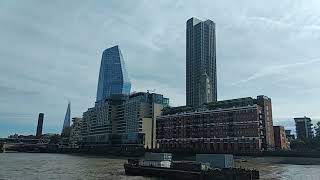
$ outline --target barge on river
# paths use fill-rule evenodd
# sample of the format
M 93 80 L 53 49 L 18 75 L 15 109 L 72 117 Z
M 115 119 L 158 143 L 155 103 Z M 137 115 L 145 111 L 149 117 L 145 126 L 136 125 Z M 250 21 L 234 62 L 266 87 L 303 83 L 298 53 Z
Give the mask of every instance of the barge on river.
M 138 176 L 142 176 L 159 177 L 164 179 L 199 180 L 250 180 L 259 179 L 259 171 L 255 170 L 251 170 L 239 168 L 233 168 L 233 155 L 231 160 L 229 155 L 224 155 L 208 154 L 206 155 L 202 154 L 197 156 L 197 161 L 172 161 L 171 158 L 172 157 L 170 153 L 149 153 L 145 155 L 145 160 L 133 159 L 128 159 L 128 162 L 124 164 L 124 167 L 126 175 Z M 216 165 L 211 164 L 215 159 Z M 199 162 L 200 159 L 203 162 Z M 215 168 L 218 166 L 219 168 Z

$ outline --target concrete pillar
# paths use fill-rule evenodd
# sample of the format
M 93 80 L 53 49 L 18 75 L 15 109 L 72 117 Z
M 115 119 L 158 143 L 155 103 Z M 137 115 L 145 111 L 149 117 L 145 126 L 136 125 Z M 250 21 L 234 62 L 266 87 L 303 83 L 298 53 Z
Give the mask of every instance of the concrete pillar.
M 208 154 L 210 152 L 212 152 L 211 145 L 211 144 L 208 140 L 207 145 L 207 150 Z
M 234 152 L 238 153 L 239 151 L 238 145 L 238 141 L 235 141 L 234 144 Z
M 238 142 L 238 144 L 239 152 L 244 153 L 245 152 L 244 149 L 244 143 L 242 142 Z
M 0 153 L 5 153 L 5 143 L 1 142 L 0 145 Z
M 224 142 L 222 141 L 220 141 L 219 146 L 220 144 L 219 151 L 220 152 L 224 152 Z
M 214 141 L 214 146 L 213 144 L 214 150 L 214 152 L 219 152 L 219 143 L 216 141 Z
M 233 152 L 233 145 L 229 140 L 227 143 L 227 148 L 228 150 L 227 151 L 228 153 Z

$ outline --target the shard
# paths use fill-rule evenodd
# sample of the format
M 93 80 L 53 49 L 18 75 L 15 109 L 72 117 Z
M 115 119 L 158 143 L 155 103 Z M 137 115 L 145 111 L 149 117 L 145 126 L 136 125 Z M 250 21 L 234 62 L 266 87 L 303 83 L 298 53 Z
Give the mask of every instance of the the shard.
M 71 110 L 71 102 L 69 102 L 68 105 L 67 110 L 65 116 L 64 122 L 62 130 L 62 136 L 68 136 L 70 131 L 70 120 L 71 116 L 70 118 Z
M 118 45 L 104 50 L 101 61 L 99 76 L 97 92 L 96 102 L 100 102 L 105 100 L 107 99 L 113 95 L 129 95 L 130 93 L 131 85 L 123 58 L 121 51 Z

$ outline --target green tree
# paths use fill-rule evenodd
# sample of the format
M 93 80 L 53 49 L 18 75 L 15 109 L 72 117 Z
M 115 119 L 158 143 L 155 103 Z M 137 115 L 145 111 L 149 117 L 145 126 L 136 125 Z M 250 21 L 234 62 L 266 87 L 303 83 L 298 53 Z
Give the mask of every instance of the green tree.
M 316 138 L 319 140 L 320 140 L 320 121 L 318 121 L 315 127 Z
M 50 144 L 59 144 L 57 143 L 61 140 L 61 136 L 58 134 L 56 134 L 50 137 L 49 145 Z
M 292 150 L 300 150 L 307 149 L 306 143 L 307 144 L 305 141 L 298 139 L 295 140 L 291 141 L 290 146 Z

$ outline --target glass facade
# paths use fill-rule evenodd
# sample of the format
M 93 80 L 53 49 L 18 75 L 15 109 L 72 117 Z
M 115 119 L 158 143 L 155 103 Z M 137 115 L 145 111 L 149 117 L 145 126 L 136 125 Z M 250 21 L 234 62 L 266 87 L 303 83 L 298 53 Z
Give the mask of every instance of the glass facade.
M 217 101 L 217 90 L 216 57 L 216 47 L 215 26 L 214 22 L 210 20 L 202 21 L 195 18 L 192 18 L 187 21 L 186 44 L 186 102 L 188 106 L 198 107 L 206 103 L 213 102 Z
M 70 122 L 71 114 L 70 116 L 71 112 L 71 104 L 69 101 L 67 109 L 65 116 L 64 122 L 62 130 L 62 135 L 67 135 L 70 127 Z
M 99 102 L 108 98 L 113 95 L 129 95 L 130 93 L 131 85 L 124 62 L 119 46 L 116 46 L 109 48 L 104 51 L 102 56 L 99 77 L 97 93 L 96 102 Z
M 142 145 L 146 142 L 145 146 L 151 147 L 152 137 L 155 141 L 155 134 L 152 130 L 152 123 L 155 122 L 155 118 L 161 114 L 161 111 L 165 104 L 169 104 L 169 99 L 160 94 L 140 92 L 132 94 L 125 99 L 115 99 L 114 96 L 94 105 L 96 106 L 83 113 L 83 120 L 81 129 L 82 143 L 89 144 L 138 144 Z M 147 139 L 147 141 L 143 140 Z

